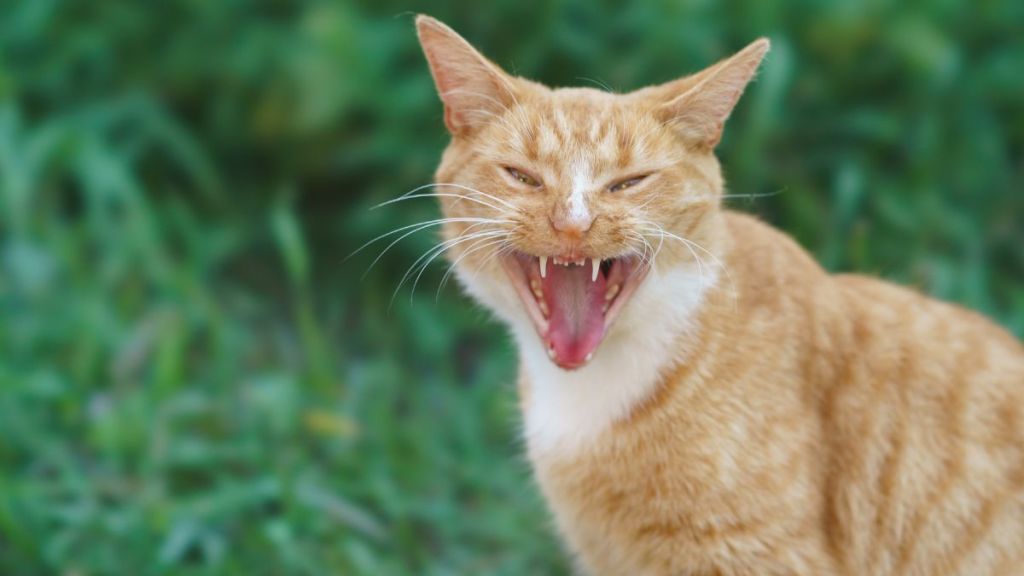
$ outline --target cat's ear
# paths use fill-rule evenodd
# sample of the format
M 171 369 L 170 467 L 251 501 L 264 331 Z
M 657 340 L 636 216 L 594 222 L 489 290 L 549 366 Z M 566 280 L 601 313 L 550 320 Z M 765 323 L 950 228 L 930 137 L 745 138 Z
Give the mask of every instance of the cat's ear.
M 656 88 L 663 103 L 658 107 L 658 112 L 665 122 L 676 128 L 685 138 L 710 149 L 718 144 L 726 120 L 769 49 L 770 43 L 767 38 L 760 38 L 730 57 L 698 73 Z
M 465 134 L 493 118 L 515 101 L 513 79 L 474 49 L 466 40 L 440 21 L 425 15 L 419 15 L 416 19 L 417 32 L 440 97 L 444 105 L 446 126 L 453 135 Z

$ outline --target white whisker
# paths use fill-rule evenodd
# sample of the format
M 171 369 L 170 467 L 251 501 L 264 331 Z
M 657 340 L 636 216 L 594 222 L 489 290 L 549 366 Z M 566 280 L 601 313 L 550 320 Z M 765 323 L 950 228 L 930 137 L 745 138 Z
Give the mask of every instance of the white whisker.
M 456 198 L 471 201 L 489 207 L 496 211 L 501 212 L 502 208 L 470 196 L 459 194 L 430 192 L 432 193 L 426 193 L 407 195 L 384 202 L 373 207 L 371 209 L 376 209 L 391 204 L 407 200 L 426 197 L 433 197 L 437 198 L 448 197 Z
M 386 237 L 404 230 L 413 229 L 400 236 L 389 244 L 372 262 L 362 276 L 363 279 L 382 257 L 394 246 L 402 240 L 411 235 L 430 227 L 447 223 L 466 222 L 475 222 L 474 226 L 481 224 L 496 224 L 513 223 L 510 221 L 479 218 L 440 218 L 423 223 L 419 223 L 405 226 L 382 235 L 366 243 L 348 256 L 346 260 L 350 258 L 370 245 Z
M 449 280 L 458 264 L 464 259 L 477 251 L 497 245 L 502 245 L 507 243 L 507 235 L 502 237 L 487 239 L 479 243 L 475 243 L 472 245 L 449 266 L 438 285 L 435 295 L 435 302 L 439 299 L 440 293 Z M 487 257 L 481 265 L 488 263 L 491 257 Z
M 697 261 L 703 282 L 703 268 L 702 259 L 695 253 L 694 248 L 703 252 L 708 255 L 716 266 L 725 272 L 730 284 L 733 299 L 734 309 L 738 307 L 738 290 L 734 279 L 729 269 L 721 260 L 718 256 L 698 243 L 664 230 L 664 228 L 653 222 L 647 221 L 643 224 L 647 226 L 645 229 L 653 233 L 659 234 L 666 238 L 681 242 L 687 248 Z
M 430 226 L 447 223 L 468 222 L 493 223 L 507 223 L 511 221 L 498 220 L 486 218 L 459 217 L 457 218 L 442 218 L 421 222 L 415 223 L 401 227 L 380 235 L 366 242 L 347 256 L 345 260 L 349 259 L 374 243 L 394 234 L 407 230 L 411 228 L 421 227 L 425 228 Z
M 429 183 L 415 188 L 392 200 L 387 201 L 371 208 L 372 209 L 409 197 L 421 190 L 433 187 L 450 187 L 473 193 L 482 196 L 500 204 L 514 211 L 519 211 L 518 207 L 508 202 L 490 194 L 481 191 L 471 187 L 455 183 Z
M 431 261 L 447 250 L 461 243 L 480 239 L 506 235 L 509 232 L 502 230 L 485 230 L 471 234 L 462 234 L 454 238 L 446 240 L 424 252 L 406 271 L 392 295 L 391 302 L 393 302 L 398 292 L 404 284 L 415 272 L 422 262 L 421 273 Z
M 504 241 L 508 234 L 508 231 L 489 231 L 472 235 L 464 240 L 469 241 L 473 241 L 469 248 L 471 251 L 478 242 L 495 240 Z M 410 295 L 410 303 L 415 293 L 415 290 L 421 277 L 429 265 L 444 252 L 464 242 L 461 241 L 450 244 L 443 249 L 434 253 L 429 259 L 420 266 L 420 269 L 413 283 Z

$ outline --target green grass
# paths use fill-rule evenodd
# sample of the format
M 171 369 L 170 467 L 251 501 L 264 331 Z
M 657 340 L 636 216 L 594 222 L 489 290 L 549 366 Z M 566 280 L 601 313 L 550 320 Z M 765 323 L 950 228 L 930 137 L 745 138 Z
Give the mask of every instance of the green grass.
M 695 70 L 762 34 L 774 39 L 773 53 L 731 122 L 721 149 L 731 192 L 778 195 L 736 204 L 790 232 L 830 268 L 879 274 L 983 311 L 1021 336 L 1024 332 L 1024 37 L 1024 5 L 1012 2 L 924 2 L 914 10 L 896 2 L 621 2 L 479 3 L 162 2 L 4 2 L 0 22 L 0 574 L 557 574 L 569 571 L 521 452 L 513 385 L 515 355 L 498 325 L 450 287 L 434 296 L 445 267 L 428 269 L 415 293 L 391 294 L 408 266 L 434 242 L 426 233 L 399 243 L 361 280 L 375 253 L 344 257 L 369 238 L 438 213 L 426 200 L 370 211 L 370 207 L 428 181 L 444 143 L 441 109 L 415 41 L 409 10 L 422 10 L 449 21 L 502 66 L 560 86 L 598 80 L 623 91 Z

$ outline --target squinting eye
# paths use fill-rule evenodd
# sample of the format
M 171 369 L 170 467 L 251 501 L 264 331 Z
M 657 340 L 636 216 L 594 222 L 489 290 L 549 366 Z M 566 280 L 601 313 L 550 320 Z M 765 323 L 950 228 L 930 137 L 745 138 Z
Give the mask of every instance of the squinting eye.
M 647 177 L 647 175 L 641 175 L 616 182 L 608 186 L 608 190 L 611 192 L 617 192 L 631 187 L 639 183 Z
M 511 167 L 505 167 L 506 172 L 514 179 L 520 183 L 532 187 L 540 187 L 541 183 L 538 179 L 518 169 Z

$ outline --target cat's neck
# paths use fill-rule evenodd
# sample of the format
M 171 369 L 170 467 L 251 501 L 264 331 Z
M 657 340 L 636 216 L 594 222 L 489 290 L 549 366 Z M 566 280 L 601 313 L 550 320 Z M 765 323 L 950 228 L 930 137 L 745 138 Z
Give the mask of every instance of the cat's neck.
M 723 272 L 717 267 L 705 262 L 682 264 L 669 269 L 653 269 L 590 363 L 575 371 L 565 371 L 552 363 L 530 326 L 513 326 L 520 353 L 522 399 L 525 433 L 532 450 L 551 451 L 583 451 L 616 422 L 623 419 L 654 394 L 665 375 L 686 358 L 694 347 L 693 337 L 698 331 L 698 314 L 710 293 L 719 283 Z

